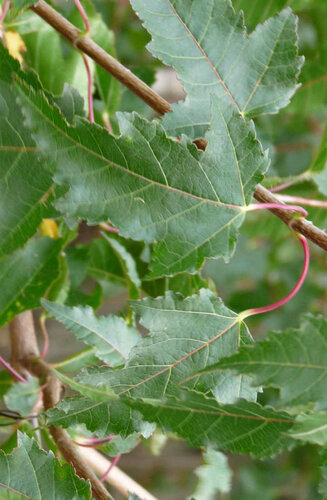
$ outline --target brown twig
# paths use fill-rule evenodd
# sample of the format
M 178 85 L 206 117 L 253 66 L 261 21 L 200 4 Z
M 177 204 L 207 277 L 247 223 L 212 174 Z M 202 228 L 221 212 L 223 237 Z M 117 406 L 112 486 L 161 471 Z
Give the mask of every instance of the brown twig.
M 60 398 L 60 382 L 53 374 L 47 364 L 39 358 L 40 354 L 36 338 L 33 317 L 31 311 L 25 311 L 14 318 L 9 325 L 11 348 L 11 364 L 20 374 L 26 376 L 30 373 L 36 376 L 42 380 L 47 379 L 47 383 L 43 389 L 43 399 L 45 409 L 49 409 L 56 405 Z M 96 499 L 105 500 L 112 497 L 107 491 L 89 466 L 85 463 L 77 449 L 71 441 L 67 432 L 63 429 L 59 427 L 50 426 L 49 429 L 54 440 L 67 462 L 71 463 L 79 476 L 90 481 L 93 495 Z
M 303 218 L 295 219 L 293 217 L 290 213 L 284 210 L 272 209 L 271 212 L 282 220 L 292 230 L 300 233 L 325 251 L 327 251 L 327 234 L 323 231 L 315 226 L 309 221 Z M 258 185 L 254 194 L 255 199 L 262 203 L 281 203 L 281 200 L 261 185 Z
M 139 496 L 143 500 L 157 500 L 155 497 L 132 479 L 119 468 L 116 467 L 111 470 L 110 474 L 106 477 L 105 481 L 113 486 L 123 495 L 127 498 L 129 493 L 133 493 Z M 108 468 L 110 464 L 109 460 L 94 449 L 87 449 L 83 448 L 81 453 L 86 463 L 93 468 L 101 476 Z
M 70 43 L 79 50 L 86 54 L 156 111 L 161 115 L 171 110 L 169 103 L 126 68 L 115 59 L 107 53 L 87 36 L 83 37 L 81 31 L 79 30 L 43 0 L 39 0 L 38 4 L 30 8 L 64 37 Z M 270 210 L 293 230 L 297 231 L 324 250 L 327 250 L 327 234 L 313 225 L 308 221 L 304 219 L 293 220 L 293 216 L 284 210 Z M 279 200 L 266 189 L 260 185 L 258 185 L 254 194 L 254 198 L 260 202 L 279 203 Z M 199 139 L 194 142 L 201 149 L 205 149 L 206 143 L 205 139 Z
M 30 8 L 42 18 L 65 38 L 72 45 L 92 59 L 148 104 L 161 115 L 170 110 L 170 105 L 160 96 L 149 87 L 142 81 L 94 42 L 87 36 L 83 36 L 83 33 L 43 0 L 39 0 L 38 4 Z

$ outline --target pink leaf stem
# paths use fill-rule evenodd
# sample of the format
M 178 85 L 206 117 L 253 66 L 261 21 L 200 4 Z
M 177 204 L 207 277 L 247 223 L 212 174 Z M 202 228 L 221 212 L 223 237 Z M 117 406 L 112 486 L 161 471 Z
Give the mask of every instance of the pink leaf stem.
M 44 340 L 43 347 L 42 351 L 40 355 L 40 359 L 44 359 L 47 354 L 49 347 L 49 338 L 47 330 L 45 324 L 46 320 L 45 316 L 41 316 L 39 321 L 40 323 L 41 332 Z
M 85 25 L 87 35 L 90 31 L 90 24 L 86 13 L 80 1 L 81 0 L 74 0 L 75 2 L 75 4 L 80 13 Z
M 249 212 L 250 211 L 256 210 L 271 209 L 276 209 L 294 211 L 300 213 L 303 217 L 307 217 L 308 213 L 304 208 L 296 205 L 288 205 L 281 203 L 282 204 L 274 203 L 258 203 L 256 204 L 251 204 L 247 207 Z
M 115 233 L 117 234 L 119 233 L 119 229 L 112 226 L 106 223 L 100 223 L 99 226 L 103 229 L 109 232 Z
M 3 9 L 0 16 L 0 25 L 2 24 L 6 16 L 9 6 L 9 0 L 5 0 L 4 2 Z
M 310 253 L 308 244 L 306 239 L 302 234 L 297 234 L 297 236 L 302 245 L 304 252 L 304 263 L 301 275 L 297 283 L 290 293 L 285 297 L 277 302 L 273 304 L 266 306 L 243 311 L 240 315 L 242 319 L 255 315 L 272 311 L 284 305 L 292 299 L 298 292 L 302 286 L 305 280 L 308 271 L 310 260 Z
M 311 180 L 309 175 L 305 171 L 305 173 L 299 175 L 295 178 L 294 179 L 289 181 L 273 187 L 268 190 L 271 192 L 277 192 L 288 188 L 300 182 L 309 181 Z
M 88 99 L 89 117 L 89 121 L 94 124 L 94 116 L 93 105 L 92 84 L 92 76 L 87 58 L 83 53 L 82 55 L 83 59 L 87 73 L 88 81 Z
M 280 185 L 278 185 L 269 189 L 270 192 L 276 192 L 281 191 L 290 187 L 295 183 L 291 181 Z
M 0 356 L 0 365 L 1 365 L 18 381 L 26 383 L 28 381 L 23 377 L 8 363 Z
M 285 202 L 294 203 L 298 203 L 304 205 L 321 208 L 326 209 L 327 209 L 327 203 L 326 201 L 313 199 L 302 197 L 287 195 L 277 195 L 277 196 L 281 201 Z
M 114 434 L 112 434 L 107 437 L 103 439 L 93 438 L 90 439 L 90 443 L 82 443 L 74 441 L 73 440 L 74 444 L 75 444 L 79 446 L 89 448 L 93 448 L 101 446 L 106 443 L 110 441 L 114 438 Z
M 105 473 L 101 476 L 100 481 L 100 482 L 104 482 L 107 477 L 112 469 L 115 467 L 119 460 L 121 456 L 121 454 L 118 454 L 113 460 Z

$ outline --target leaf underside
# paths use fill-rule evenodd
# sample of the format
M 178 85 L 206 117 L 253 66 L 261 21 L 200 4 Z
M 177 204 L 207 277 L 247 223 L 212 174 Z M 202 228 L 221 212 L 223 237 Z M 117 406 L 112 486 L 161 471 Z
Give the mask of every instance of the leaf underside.
M 247 35 L 242 13 L 235 13 L 229 0 L 213 0 L 205 2 L 201 0 L 153 0 L 150 5 L 146 0 L 131 0 L 132 5 L 143 21 L 152 38 L 148 48 L 153 55 L 176 70 L 183 84 L 187 96 L 186 101 L 173 106 L 173 112 L 167 114 L 163 119 L 163 124 L 169 134 L 180 136 L 183 132 L 193 138 L 201 137 L 210 125 L 209 102 L 212 95 L 230 102 L 238 113 L 250 117 L 276 112 L 288 104 L 297 87 L 296 81 L 304 59 L 297 56 L 297 21 L 290 8 L 286 9 L 256 28 L 252 35 Z

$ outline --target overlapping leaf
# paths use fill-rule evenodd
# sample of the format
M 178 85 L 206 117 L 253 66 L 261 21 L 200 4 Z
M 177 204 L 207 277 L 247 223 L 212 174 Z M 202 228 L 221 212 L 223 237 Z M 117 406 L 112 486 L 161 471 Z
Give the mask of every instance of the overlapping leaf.
M 8 56 L 7 52 L 0 43 L 0 161 L 1 166 L 0 173 L 0 256 L 13 252 L 17 248 L 21 246 L 33 235 L 43 218 L 50 217 L 54 212 L 51 203 L 55 198 L 54 185 L 51 175 L 44 167 L 37 155 L 37 148 L 30 131 L 24 125 L 24 119 L 20 107 L 16 101 L 17 91 L 13 85 L 10 73 L 11 69 L 19 70 L 19 64 Z
M 168 291 L 165 297 L 134 302 L 132 306 L 137 315 L 141 317 L 141 322 L 151 333 L 141 342 L 133 348 L 124 369 L 114 371 L 107 367 L 90 368 L 80 373 L 75 379 L 76 389 L 92 398 L 92 390 L 94 390 L 94 398 L 98 397 L 99 390 L 113 391 L 117 394 L 127 394 L 132 397 L 160 398 L 170 394 L 174 394 L 179 386 L 187 381 L 197 371 L 213 364 L 228 353 L 236 352 L 240 344 L 251 342 L 251 337 L 245 325 L 239 321 L 238 316 L 224 306 L 220 299 L 208 290 L 201 290 L 199 294 L 183 300 L 181 296 Z M 206 380 L 202 380 L 201 387 L 195 386 L 200 392 L 214 391 L 216 386 L 220 386 L 218 392 L 223 392 L 223 387 L 227 382 L 229 401 L 239 397 L 253 396 L 254 390 L 249 391 L 247 384 L 242 385 L 242 378 L 237 378 L 237 383 L 231 384 L 229 379 L 234 379 L 231 374 L 227 381 L 224 374 L 213 381 L 209 379 L 210 386 L 206 385 Z
M 222 450 L 228 450 L 235 453 L 248 453 L 260 458 L 273 455 L 290 446 L 291 440 L 286 434 L 294 422 L 289 415 L 285 413 L 262 407 L 258 404 L 241 400 L 237 405 L 221 405 L 213 399 L 207 399 L 205 396 L 185 391 L 178 400 L 172 397 L 167 398 L 163 401 L 147 400 L 131 402 L 132 406 L 140 411 L 148 421 L 156 422 L 160 427 L 175 432 L 180 436 L 188 440 L 195 447 L 213 445 Z
M 326 196 L 327 196 L 327 125 L 322 135 L 321 142 L 310 170 L 313 178 L 317 185 L 320 192 Z
M 242 14 L 235 14 L 230 2 L 225 0 L 213 0 L 206 3 L 201 0 L 152 0 L 151 5 L 145 0 L 131 0 L 132 5 L 143 21 L 146 28 L 152 35 L 152 41 L 148 46 L 149 50 L 166 64 L 174 67 L 182 81 L 187 97 L 185 103 L 174 105 L 172 113 L 168 113 L 162 121 L 168 133 L 179 136 L 182 132 L 194 138 L 202 136 L 209 125 L 210 119 L 209 109 L 210 95 L 230 101 L 239 114 L 251 117 L 266 113 L 274 113 L 288 104 L 296 89 L 296 79 L 304 60 L 297 55 L 296 19 L 290 9 L 286 9 L 263 25 L 259 25 L 251 35 L 247 36 Z
M 63 467 L 51 452 L 47 453 L 38 447 L 36 441 L 23 434 L 18 431 L 17 442 L 17 447 L 12 454 L 7 455 L 0 450 L 0 492 L 12 492 L 32 500 L 51 500 L 54 498 L 65 500 L 70 500 L 73 498 L 77 500 L 89 500 L 92 498 L 89 484 L 83 480 L 77 477 L 71 465 L 65 464 Z
M 198 500 L 215 500 L 217 493 L 225 494 L 229 492 L 231 488 L 231 480 L 232 472 L 229 467 L 227 457 L 222 453 L 211 448 L 208 448 L 204 454 L 204 464 L 197 468 L 195 472 L 198 478 L 198 482 L 190 500 L 194 498 Z
M 326 500 L 327 496 L 327 454 L 325 450 L 321 452 L 321 480 L 319 486 L 319 492 L 323 500 Z
M 87 103 L 87 76 L 83 60 L 79 52 L 67 43 L 56 30 L 35 14 L 30 11 L 21 15 L 12 25 L 21 35 L 26 46 L 26 52 L 24 56 L 25 63 L 36 70 L 45 88 L 56 95 L 62 94 L 64 84 L 68 83 L 77 89 Z M 119 100 L 119 82 L 100 67 L 95 65 L 90 61 L 91 71 L 95 78 L 95 82 L 105 106 L 110 113 L 116 111 Z M 90 1 L 84 1 L 83 6 L 88 16 L 91 27 L 90 37 L 111 55 L 115 55 L 113 32 L 109 30 L 102 18 L 95 10 Z M 81 30 L 85 29 L 80 13 L 76 8 L 70 9 L 69 15 L 65 14 L 71 22 Z M 52 48 L 49 54 L 49 47 Z
M 4 396 L 7 392 L 13 385 L 13 379 L 10 373 L 6 370 L 2 369 L 1 371 L 0 369 L 0 401 L 2 401 Z
M 103 236 L 107 241 L 118 259 L 119 262 L 122 269 L 122 277 L 126 276 L 126 280 L 129 291 L 129 297 L 132 299 L 137 299 L 139 296 L 139 290 L 141 285 L 141 281 L 138 274 L 135 261 L 132 256 L 120 242 L 113 238 L 110 238 L 107 234 L 103 233 Z
M 90 253 L 88 261 L 88 275 L 97 280 L 102 284 L 107 283 L 113 283 L 121 286 L 128 287 L 131 278 L 138 284 L 138 275 L 141 280 L 141 288 L 150 296 L 155 297 L 163 295 L 166 291 L 171 290 L 180 293 L 186 297 L 198 292 L 202 288 L 210 288 L 214 291 L 214 285 L 210 279 L 202 279 L 198 273 L 191 274 L 187 273 L 181 273 L 174 276 L 154 279 L 147 279 L 148 270 L 148 266 L 150 259 L 150 248 L 147 246 L 146 263 L 144 260 L 145 256 L 142 247 L 137 243 L 131 241 L 126 249 L 121 239 L 117 248 L 121 247 L 126 260 L 125 269 L 122 264 L 122 255 L 119 259 L 119 253 L 115 252 L 106 239 L 94 239 L 90 246 Z M 132 270 L 132 275 L 128 276 L 128 267 Z M 133 272 L 136 267 L 136 273 Z
M 30 377 L 27 382 L 19 382 L 13 385 L 6 394 L 4 398 L 7 407 L 11 410 L 17 412 L 24 417 L 29 415 L 32 411 L 37 401 L 39 396 L 39 392 L 40 388 L 38 379 L 34 377 Z
M 140 334 L 132 327 L 127 325 L 124 319 L 113 315 L 96 317 L 91 307 L 70 307 L 43 300 L 42 301 L 43 307 L 54 317 L 65 325 L 67 329 L 73 332 L 78 340 L 96 348 L 95 355 L 106 363 L 113 367 L 122 365 L 126 362 L 130 351 L 140 339 Z
M 327 74 L 326 70 L 327 54 L 327 42 L 325 26 L 325 21 L 327 13 L 327 8 L 325 0 L 276 0 L 272 1 L 260 0 L 233 0 L 233 6 L 237 11 L 242 10 L 245 16 L 246 24 L 253 28 L 260 22 L 275 14 L 284 7 L 290 7 L 300 16 L 300 39 L 306 60 L 301 73 L 300 80 L 301 86 L 296 93 L 287 111 L 291 113 L 295 113 L 306 116 L 321 110 L 327 103 L 326 95 L 327 83 Z M 306 37 L 308 32 L 310 32 L 310 37 Z
M 101 439 L 113 433 L 124 438 L 136 432 L 140 432 L 145 437 L 149 437 L 154 430 L 154 426 L 143 421 L 141 414 L 137 411 L 132 409 L 122 401 L 117 399 L 109 402 L 95 402 L 85 397 L 75 396 L 60 401 L 54 409 L 48 410 L 47 415 L 49 424 L 66 428 L 79 424 L 84 424 L 89 431 L 94 432 Z
M 49 166 L 56 171 L 55 178 L 57 182 L 71 184 L 70 193 L 56 205 L 67 216 L 85 218 L 92 223 L 104 221 L 109 218 L 119 229 L 122 236 L 149 242 L 156 241 L 152 269 L 152 277 L 196 269 L 200 267 L 205 257 L 231 256 L 238 229 L 243 219 L 246 205 L 250 202 L 255 187 L 267 168 L 268 160 L 256 139 L 253 125 L 247 118 L 242 118 L 229 106 L 214 100 L 212 107 L 213 115 L 213 127 L 208 137 L 208 146 L 205 153 L 200 152 L 193 145 L 168 138 L 159 123 L 150 123 L 135 115 L 120 115 L 121 138 L 109 135 L 107 131 L 82 120 L 78 120 L 76 128 L 69 126 L 56 108 L 50 106 L 41 94 L 35 95 L 22 84 L 19 88 L 20 95 L 19 100 L 43 158 Z
M 321 316 L 306 315 L 302 319 L 300 330 L 289 330 L 283 333 L 271 333 L 265 341 L 241 347 L 239 353 L 218 363 L 217 370 L 231 369 L 239 373 L 252 375 L 256 385 L 279 387 L 281 402 L 284 406 L 305 405 L 313 402 L 318 410 L 327 408 L 327 395 L 326 391 L 327 369 L 327 321 Z
M 295 12 L 313 3 L 317 3 L 317 0 L 275 0 L 267 2 L 266 0 L 231 0 L 236 11 L 242 10 L 247 24 L 254 26 L 265 21 L 267 19 L 286 7 L 291 7 Z M 322 0 L 318 0 L 319 3 Z
M 294 427 L 290 431 L 289 435 L 293 438 L 301 441 L 306 442 L 317 444 L 321 446 L 327 446 L 327 413 L 316 413 L 299 415 L 296 419 Z
M 32 240 L 22 249 L 16 251 L 13 255 L 3 258 L 0 262 L 0 325 L 10 321 L 14 317 L 18 314 L 26 310 L 35 308 L 40 305 L 40 299 L 45 293 L 54 279 L 57 277 L 58 267 L 58 256 L 61 250 L 62 244 L 60 240 L 52 240 L 49 238 L 45 237 L 36 240 Z
M 61 371 L 65 373 L 75 373 L 79 371 L 84 367 L 97 363 L 99 358 L 95 355 L 96 349 L 92 347 L 89 347 L 71 356 L 56 364 L 56 368 Z

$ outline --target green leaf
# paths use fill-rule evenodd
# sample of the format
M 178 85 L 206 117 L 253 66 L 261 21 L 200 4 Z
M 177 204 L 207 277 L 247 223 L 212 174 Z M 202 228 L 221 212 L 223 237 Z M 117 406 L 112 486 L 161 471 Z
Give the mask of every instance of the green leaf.
M 252 26 L 256 26 L 258 24 L 263 22 L 270 17 L 274 15 L 284 8 L 289 6 L 293 10 L 297 11 L 307 6 L 315 0 L 275 0 L 272 2 L 268 2 L 265 0 L 233 0 L 233 5 L 235 10 L 238 11 L 242 10 L 244 14 L 246 23 Z
M 98 387 L 94 386 L 88 385 L 75 379 L 69 377 L 63 373 L 59 371 L 52 368 L 58 379 L 75 391 L 76 391 L 95 402 L 100 403 L 111 401 L 116 401 L 117 397 L 108 385 L 103 385 Z
M 61 36 L 61 35 L 42 19 L 32 12 L 27 12 L 26 17 L 28 16 L 28 27 L 26 27 L 25 14 L 20 28 L 19 19 L 17 29 L 21 34 L 27 49 L 24 58 L 25 63 L 35 70 L 38 74 L 43 86 L 50 92 L 57 95 L 61 95 L 63 91 L 65 83 L 74 86 L 86 101 L 87 95 L 87 76 L 84 63 L 79 51 L 71 47 Z
M 123 286 L 127 286 L 127 280 L 123 271 L 121 262 L 111 246 L 109 244 L 104 238 L 92 240 L 90 248 L 90 257 L 88 269 L 88 275 L 100 282 L 108 282 L 117 284 Z
M 311 114 L 316 113 L 320 113 L 322 109 L 326 108 L 327 102 L 327 73 L 326 69 L 327 59 L 327 40 L 324 20 L 327 14 L 327 6 L 325 0 L 312 0 L 307 2 L 307 6 L 300 14 L 302 22 L 302 31 L 301 35 L 306 61 L 301 74 L 300 81 L 302 85 L 298 90 L 288 110 L 291 113 L 297 113 L 302 119 Z M 310 33 L 309 44 L 308 41 L 308 31 Z M 305 7 L 305 1 L 303 0 L 302 7 Z M 306 41 L 308 46 L 306 50 Z
M 95 347 L 95 355 L 103 361 L 113 367 L 120 366 L 126 362 L 130 351 L 140 340 L 140 335 L 134 328 L 127 325 L 124 319 L 113 315 L 96 317 L 91 307 L 69 307 L 45 300 L 41 300 L 42 306 L 54 317 L 65 325 L 67 329 L 73 332 L 78 340 L 82 341 L 86 344 Z
M 34 5 L 38 2 L 35 0 L 11 0 L 11 2 L 10 3 L 13 9 L 14 13 L 14 15 L 16 15 L 22 10 L 32 5 Z
M 71 85 L 77 89 L 87 103 L 87 76 L 83 60 L 79 52 L 73 48 L 48 24 L 35 14 L 28 12 L 17 19 L 15 27 L 22 36 L 27 50 L 24 56 L 25 62 L 37 71 L 44 87 L 54 94 L 60 95 L 67 84 Z M 89 60 L 90 69 L 98 90 L 110 114 L 115 112 L 119 104 L 119 83 L 107 72 Z M 114 40 L 114 33 L 108 29 L 102 18 L 95 10 L 91 2 L 82 2 L 89 19 L 91 28 L 90 37 L 107 52 L 115 57 Z M 78 10 L 71 5 L 64 14 L 73 24 L 84 30 L 83 21 Z M 85 103 L 82 102 L 82 110 Z M 49 46 L 51 51 L 49 56 Z
M 141 432 L 145 437 L 149 437 L 154 429 L 152 424 L 144 423 L 142 417 L 139 412 L 133 410 L 123 402 L 116 399 L 109 402 L 95 402 L 85 397 L 75 396 L 64 399 L 57 404 L 55 408 L 47 411 L 47 422 L 55 426 L 61 426 L 65 428 L 69 428 L 75 425 L 84 424 L 88 430 L 95 433 L 101 439 L 113 433 L 124 438 L 137 432 Z
M 56 108 L 52 108 L 40 95 L 35 96 L 21 85 L 19 99 L 45 161 L 56 170 L 55 181 L 68 184 L 72 185 L 69 194 L 56 205 L 67 217 L 78 217 L 86 219 L 92 224 L 109 220 L 119 228 L 121 236 L 148 242 L 156 241 L 151 276 L 155 277 L 199 268 L 206 257 L 223 256 L 227 259 L 231 256 L 239 227 L 243 220 L 247 205 L 251 200 L 254 189 L 267 168 L 268 160 L 256 138 L 253 123 L 246 118 L 242 118 L 228 106 L 221 107 L 217 99 L 213 103 L 213 129 L 209 132 L 207 149 L 204 154 L 193 145 L 168 138 L 159 123 L 150 123 L 136 115 L 120 115 L 120 126 L 123 135 L 118 138 L 109 135 L 107 131 L 85 121 L 78 119 L 76 128 L 69 127 Z
M 13 411 L 17 411 L 21 416 L 26 417 L 31 414 L 39 396 L 39 383 L 38 379 L 34 377 L 30 377 L 27 382 L 19 382 L 14 385 L 6 394 L 4 398 L 6 404 L 9 409 Z
M 142 281 L 142 288 L 147 294 L 153 297 L 164 295 L 164 293 L 170 290 L 173 290 L 177 293 L 179 293 L 185 297 L 198 293 L 201 288 L 208 288 L 215 293 L 216 291 L 214 284 L 210 278 L 203 279 L 199 273 L 190 274 L 188 273 L 181 273 L 174 276 L 161 278 L 150 280 L 146 279 Z
M 261 458 L 274 455 L 290 446 L 291 440 L 286 434 L 294 422 L 287 413 L 261 407 L 256 403 L 240 400 L 236 405 L 221 405 L 214 400 L 207 398 L 203 395 L 193 393 L 189 391 L 182 391 L 178 400 L 173 397 L 166 398 L 162 401 L 158 400 L 128 400 L 129 405 L 140 411 L 147 420 L 154 422 L 167 431 L 175 432 L 179 436 L 188 440 L 191 445 L 196 447 L 211 446 L 237 453 L 248 453 L 256 457 Z
M 319 486 L 319 492 L 323 500 L 327 500 L 327 452 L 322 450 L 321 455 L 321 468 L 320 466 L 321 474 L 321 480 Z
M 59 107 L 69 123 L 73 124 L 76 116 L 85 117 L 84 106 L 84 100 L 75 88 L 64 82 L 63 93 L 59 97 L 55 97 L 55 102 Z
M 218 493 L 228 493 L 231 488 L 231 480 L 232 472 L 228 465 L 227 457 L 223 454 L 209 447 L 204 454 L 204 464 L 196 469 L 195 473 L 198 478 L 198 482 L 194 491 L 192 494 L 192 498 L 199 500 L 215 500 Z
M 0 401 L 1 401 L 3 397 L 7 392 L 13 385 L 13 379 L 10 373 L 6 370 L 1 369 L 3 370 L 0 370 Z
M 127 250 L 128 258 L 134 262 L 131 265 L 132 269 L 136 266 L 137 275 L 142 278 L 141 288 L 150 296 L 155 297 L 162 295 L 167 291 L 170 290 L 180 293 L 185 297 L 196 293 L 202 288 L 211 288 L 214 292 L 215 288 L 210 279 L 202 279 L 198 273 L 193 274 L 183 273 L 170 277 L 166 277 L 154 279 L 147 279 L 146 276 L 149 272 L 147 264 L 143 261 L 144 257 L 139 248 L 133 248 L 137 245 L 133 242 L 129 242 L 134 246 L 129 245 Z M 102 238 L 93 240 L 90 246 L 90 254 L 88 271 L 88 275 L 99 281 L 102 285 L 105 282 L 112 283 L 126 287 L 128 286 L 128 280 L 126 274 L 126 268 L 124 270 L 119 256 L 108 243 L 107 240 Z M 118 242 L 123 245 L 122 238 Z
M 183 132 L 194 138 L 203 136 L 210 123 L 209 105 L 211 94 L 231 102 L 237 112 L 243 116 L 253 117 L 261 114 L 274 113 L 288 104 L 297 87 L 296 81 L 304 59 L 297 56 L 297 35 L 296 18 L 290 9 L 285 9 L 263 25 L 259 25 L 251 35 L 247 36 L 242 14 L 235 14 L 230 2 L 225 0 L 215 0 L 205 3 L 201 0 L 153 0 L 150 7 L 147 0 L 131 0 L 132 5 L 143 21 L 145 27 L 153 37 L 148 47 L 151 53 L 176 70 L 183 84 L 187 97 L 185 102 L 172 106 L 173 112 L 166 115 L 162 121 L 169 134 L 180 136 Z
M 95 310 L 99 308 L 102 302 L 102 289 L 100 285 L 96 284 L 91 293 L 87 294 L 77 289 L 70 289 L 69 293 L 65 302 L 66 305 L 71 307 L 76 306 L 88 306 Z
M 58 256 L 61 250 L 62 244 L 61 240 L 55 240 L 46 237 L 34 240 L 31 240 L 23 249 L 17 250 L 14 254 L 0 260 L 0 325 L 10 321 L 18 314 L 26 310 L 37 308 L 40 304 L 40 299 L 46 292 L 52 282 L 56 278 L 58 271 Z
M 67 260 L 69 281 L 72 288 L 78 288 L 83 282 L 87 274 L 90 257 L 90 246 L 86 245 L 78 245 L 73 247 L 69 247 L 65 249 L 66 258 Z
M 1 61 L 0 72 L 0 162 L 1 166 L 0 183 L 0 256 L 11 253 L 17 248 L 22 246 L 36 231 L 42 219 L 51 217 L 54 213 L 51 203 L 55 198 L 54 184 L 50 173 L 44 167 L 37 154 L 37 148 L 30 131 L 24 125 L 24 119 L 20 107 L 16 101 L 18 93 L 12 82 L 10 71 L 19 71 L 19 63 L 12 59 L 0 42 L 0 57 Z
M 128 394 L 133 397 L 161 398 L 168 394 L 174 394 L 176 390 L 202 368 L 213 364 L 228 353 L 236 352 L 240 344 L 252 341 L 246 326 L 239 319 L 237 315 L 225 307 L 220 299 L 208 290 L 201 290 L 199 294 L 183 300 L 182 296 L 169 292 L 164 297 L 155 299 L 146 299 L 132 303 L 132 308 L 141 319 L 141 324 L 150 331 L 149 335 L 133 348 L 124 369 L 120 370 L 112 370 L 107 367 L 92 367 L 81 372 L 75 379 L 75 383 L 81 386 L 80 391 L 88 391 L 89 397 L 96 398 L 99 391 L 113 391 L 117 394 Z M 238 383 L 233 385 L 223 377 L 228 385 L 230 398 L 243 396 L 239 392 L 242 387 L 241 379 L 237 378 Z M 204 380 L 201 388 L 203 392 L 215 389 L 211 384 L 208 388 Z M 93 397 L 91 390 L 96 391 Z M 222 386 L 224 381 L 220 380 Z
M 315 159 L 310 169 L 313 178 L 318 187 L 320 192 L 326 196 L 327 196 L 327 126 L 325 126 L 324 132 L 323 132 L 320 145 L 316 154 Z
M 17 442 L 18 446 L 9 456 L 0 450 L 0 491 L 8 491 L 19 494 L 23 497 L 33 500 L 49 500 L 55 498 L 66 500 L 70 500 L 73 498 L 77 500 L 91 500 L 90 485 L 76 476 L 73 468 L 70 464 L 61 465 L 51 452 L 48 454 L 40 448 L 34 440 L 25 435 L 18 432 Z
M 305 442 L 317 444 L 321 446 L 327 446 L 327 413 L 312 413 L 314 414 L 300 415 L 296 418 L 295 424 L 289 432 L 289 436 L 294 439 L 299 440 Z
M 139 277 L 133 257 L 119 241 L 113 238 L 109 237 L 106 233 L 102 233 L 103 236 L 112 248 L 120 262 L 122 268 L 125 276 L 128 278 L 130 294 L 130 298 L 134 299 L 138 298 L 138 291 L 141 285 L 141 281 Z
M 96 349 L 92 347 L 89 347 L 80 352 L 69 357 L 59 363 L 55 364 L 55 368 L 62 371 L 66 373 L 72 373 L 80 371 L 82 368 L 98 362 L 98 359 L 95 354 Z
M 327 409 L 326 383 L 327 379 L 327 322 L 324 317 L 309 315 L 303 316 L 299 330 L 288 330 L 282 333 L 270 333 L 266 340 L 242 347 L 238 353 L 231 357 L 220 361 L 215 367 L 211 367 L 211 371 L 228 369 L 233 370 L 240 374 L 247 374 L 253 376 L 255 384 L 267 387 L 276 387 L 280 389 L 281 405 L 286 406 L 306 405 L 314 402 L 316 409 Z
M 105 444 L 101 446 L 101 451 L 110 456 L 115 457 L 120 454 L 124 454 L 128 453 L 134 449 L 140 442 L 139 434 L 137 432 L 123 438 L 118 435 L 114 436 L 110 441 Z

